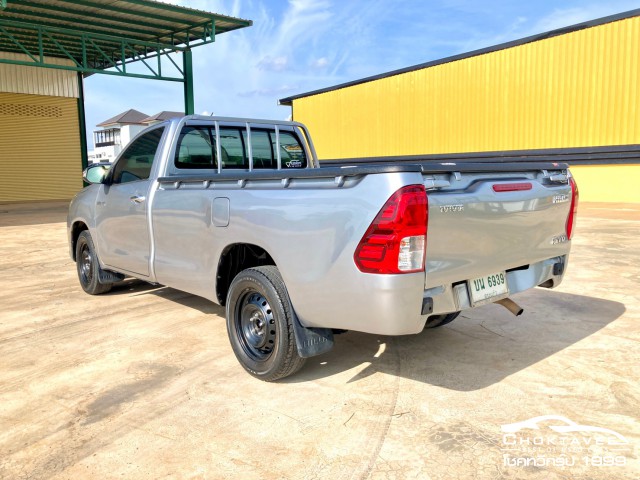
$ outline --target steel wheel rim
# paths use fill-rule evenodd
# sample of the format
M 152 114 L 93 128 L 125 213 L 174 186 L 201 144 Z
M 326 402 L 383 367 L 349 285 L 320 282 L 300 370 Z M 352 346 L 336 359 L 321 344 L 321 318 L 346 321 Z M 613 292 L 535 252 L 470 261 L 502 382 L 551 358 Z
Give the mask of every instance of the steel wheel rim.
M 273 312 L 268 301 L 263 295 L 258 292 L 251 290 L 244 294 L 236 309 L 235 322 L 235 326 L 240 345 L 246 354 L 254 360 L 262 362 L 268 360 L 275 349 L 277 332 Z
M 84 284 L 90 284 L 92 279 L 92 270 L 91 266 L 92 262 L 92 257 L 91 252 L 87 245 L 83 245 L 81 250 L 80 267 L 80 272 L 82 280 Z

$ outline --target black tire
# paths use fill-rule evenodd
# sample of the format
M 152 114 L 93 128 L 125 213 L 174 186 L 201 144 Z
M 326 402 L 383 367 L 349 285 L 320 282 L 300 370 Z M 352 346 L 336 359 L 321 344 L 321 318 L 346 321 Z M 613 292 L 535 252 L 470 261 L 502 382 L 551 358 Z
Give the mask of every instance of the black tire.
M 233 351 L 241 365 L 253 376 L 265 381 L 273 381 L 284 378 L 296 372 L 303 366 L 305 359 L 300 357 L 297 350 L 293 324 L 294 314 L 285 285 L 276 266 L 261 266 L 244 270 L 237 275 L 231 283 L 227 297 L 226 308 L 227 331 Z
M 93 295 L 97 295 L 105 293 L 111 290 L 112 283 L 99 283 L 99 274 L 100 268 L 98 259 L 90 233 L 85 230 L 79 236 L 76 245 L 76 263 L 78 276 L 81 286 L 86 293 Z
M 459 316 L 461 312 L 457 312 L 449 313 L 450 314 L 433 315 L 428 318 L 425 324 L 425 329 L 430 328 L 435 328 L 443 326 L 453 321 Z

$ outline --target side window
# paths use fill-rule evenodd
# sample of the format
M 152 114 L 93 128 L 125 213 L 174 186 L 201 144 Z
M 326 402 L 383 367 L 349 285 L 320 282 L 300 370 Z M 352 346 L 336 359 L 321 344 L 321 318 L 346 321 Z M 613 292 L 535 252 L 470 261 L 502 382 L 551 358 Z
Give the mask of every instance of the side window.
M 192 169 L 204 169 L 217 168 L 217 164 L 215 160 L 215 143 L 212 134 L 211 128 L 205 127 L 192 127 L 188 126 L 183 128 L 179 136 L 176 152 L 175 161 L 175 166 L 179 168 Z
M 164 127 L 153 130 L 143 135 L 130 144 L 119 158 L 112 171 L 112 183 L 117 184 L 149 179 L 154 158 L 164 131 Z
M 244 140 L 240 133 L 239 129 L 225 128 L 220 128 L 220 134 L 221 156 L 222 168 L 227 168 L 244 169 L 248 168 L 248 160 L 245 153 Z
M 279 136 L 280 146 L 281 166 L 283 169 L 294 168 L 306 168 L 307 164 L 307 160 L 303 149 L 297 138 L 292 133 L 286 132 L 280 132 Z M 275 149 L 275 135 L 273 135 L 274 147 Z
M 273 169 L 277 168 L 277 164 L 274 158 L 274 154 L 272 144 L 270 137 L 269 132 L 262 130 L 257 130 L 251 129 L 251 141 L 253 164 L 253 169 Z M 243 138 L 246 145 L 246 129 L 243 132 Z M 273 137 L 275 143 L 275 132 Z

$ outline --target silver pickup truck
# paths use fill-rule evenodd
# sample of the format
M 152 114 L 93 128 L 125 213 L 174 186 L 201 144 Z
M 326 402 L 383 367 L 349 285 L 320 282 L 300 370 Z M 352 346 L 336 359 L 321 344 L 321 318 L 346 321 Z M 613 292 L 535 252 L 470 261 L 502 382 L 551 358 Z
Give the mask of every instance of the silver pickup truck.
M 379 160 L 368 163 L 320 166 L 308 131 L 301 123 L 198 116 L 189 116 L 155 125 L 139 134 L 109 168 L 92 164 L 82 175 L 89 185 L 72 200 L 68 216 L 68 239 L 82 288 L 89 294 L 107 293 L 113 284 L 129 276 L 189 292 L 225 306 L 228 336 L 238 360 L 249 373 L 269 382 L 298 372 L 307 358 L 330 350 L 336 331 L 353 330 L 384 335 L 414 334 L 452 321 L 461 311 L 497 301 L 518 315 L 522 311 L 508 296 L 536 286 L 551 288 L 561 283 L 567 264 L 578 199 L 577 187 L 564 163 L 440 163 L 418 159 L 397 164 Z

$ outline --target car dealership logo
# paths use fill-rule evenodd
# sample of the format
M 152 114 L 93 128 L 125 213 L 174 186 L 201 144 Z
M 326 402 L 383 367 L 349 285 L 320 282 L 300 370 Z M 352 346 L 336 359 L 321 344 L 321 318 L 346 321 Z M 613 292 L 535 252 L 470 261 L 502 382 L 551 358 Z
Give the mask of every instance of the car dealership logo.
M 501 426 L 502 434 L 503 466 L 508 467 L 571 467 L 579 465 L 587 467 L 622 467 L 626 465 L 627 459 L 626 455 L 632 451 L 630 443 L 623 435 L 610 428 L 581 424 L 559 415 L 545 415 Z

